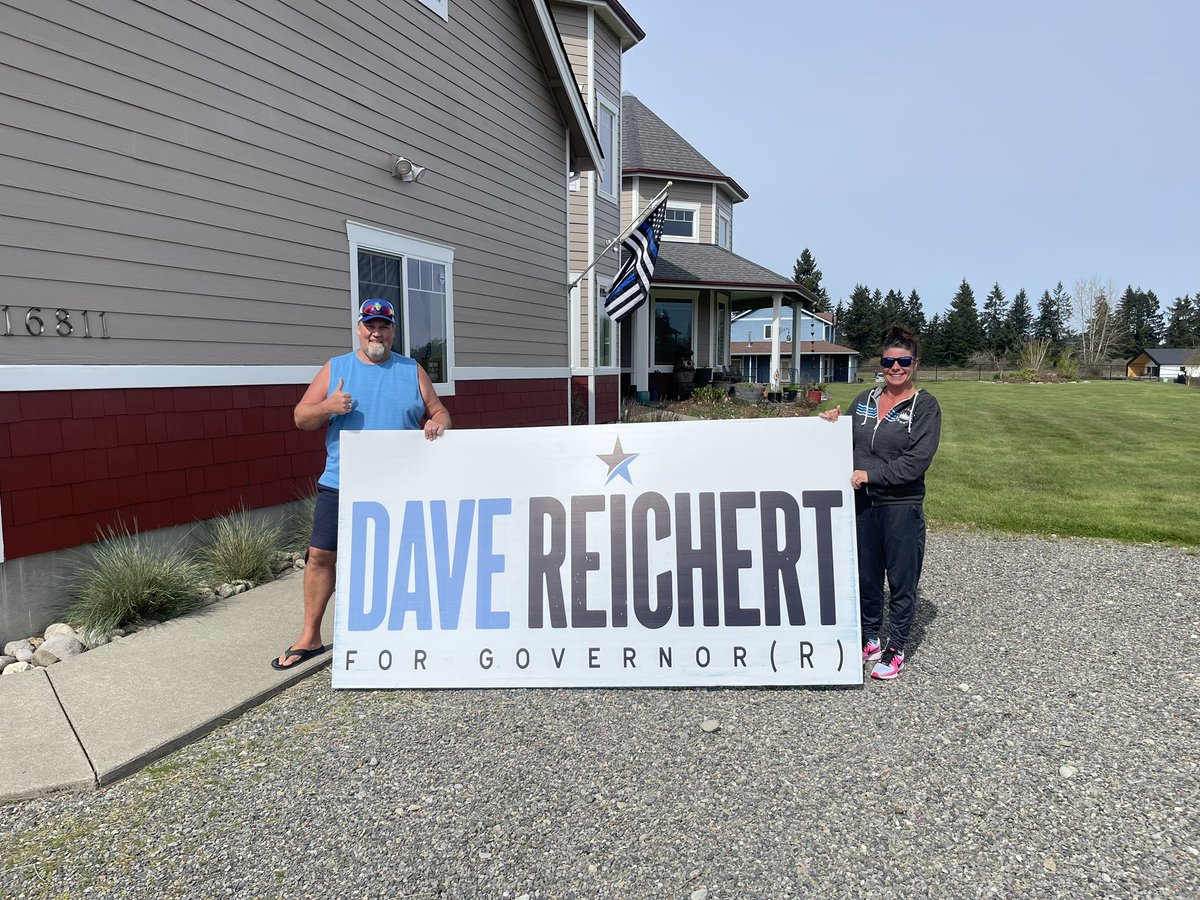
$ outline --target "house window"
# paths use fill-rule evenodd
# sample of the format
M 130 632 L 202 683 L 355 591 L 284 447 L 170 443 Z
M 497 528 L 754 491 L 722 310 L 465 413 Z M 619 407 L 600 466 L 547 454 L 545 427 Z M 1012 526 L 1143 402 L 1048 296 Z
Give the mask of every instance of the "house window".
M 765 324 L 763 327 L 763 339 L 768 341 L 772 339 L 773 329 L 773 324 Z
M 417 1 L 438 15 L 444 20 L 448 21 L 448 0 L 419 0 Z
M 731 231 L 731 216 L 723 210 L 718 212 L 718 229 L 717 242 L 720 247 L 728 250 L 732 250 Z
M 673 367 L 686 355 L 693 351 L 692 341 L 693 329 L 693 304 L 689 301 L 658 301 L 655 306 L 654 339 L 654 365 Z
M 596 118 L 597 132 L 603 157 L 601 167 L 597 173 L 597 194 L 617 202 L 619 163 L 617 156 L 620 144 L 619 133 L 619 114 L 615 106 L 602 95 L 597 94 L 597 109 Z
M 700 208 L 700 204 L 668 203 L 663 231 L 663 239 L 692 242 L 698 242 L 699 229 L 698 224 Z
M 376 297 L 390 301 L 398 312 L 399 319 L 393 343 L 395 352 L 414 358 L 426 371 L 434 384 L 448 385 L 453 362 L 452 307 L 453 249 L 350 222 L 347 229 L 353 267 L 352 288 L 352 311 L 364 300 Z
M 608 295 L 609 286 L 605 284 L 598 284 L 598 301 L 596 305 L 597 327 L 597 353 L 594 365 L 598 367 L 610 367 L 614 365 L 614 337 L 615 331 L 614 322 L 604 310 L 604 300 Z

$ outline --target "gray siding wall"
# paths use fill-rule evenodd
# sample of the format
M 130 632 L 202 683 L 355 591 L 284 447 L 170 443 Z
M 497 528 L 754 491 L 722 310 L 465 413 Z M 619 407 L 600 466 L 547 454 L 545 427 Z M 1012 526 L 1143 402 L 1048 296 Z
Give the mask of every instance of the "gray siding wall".
M 596 90 L 605 96 L 614 107 L 619 120 L 621 108 L 621 75 L 622 53 L 619 40 L 607 25 L 598 17 L 594 17 L 593 23 L 594 45 L 593 54 Z M 613 239 L 620 233 L 622 220 L 621 215 L 620 192 L 618 188 L 618 202 L 614 203 L 606 197 L 597 196 L 595 206 L 594 252 L 597 258 Z M 597 284 L 602 286 L 609 283 L 619 267 L 620 249 L 615 248 L 603 256 L 597 266 Z M 619 133 L 614 148 L 618 154 L 615 170 L 619 179 L 621 161 L 619 157 L 621 143 Z M 604 315 L 601 309 L 597 315 Z
M 588 10 L 583 7 L 559 5 L 555 4 L 551 9 L 571 67 L 582 97 L 590 97 L 591 74 L 588 63 Z M 580 189 L 570 193 L 570 216 L 569 235 L 570 271 L 577 273 L 582 272 L 588 265 L 588 238 L 589 198 L 594 180 L 594 172 L 585 172 L 580 174 Z M 588 333 L 586 326 L 588 305 L 590 301 L 590 279 L 585 278 L 579 285 L 582 320 L 580 325 L 585 355 Z
M 609 27 L 588 8 L 556 3 L 552 11 L 577 83 L 595 124 L 598 118 L 598 93 L 603 95 L 620 115 L 621 73 L 621 49 L 619 40 Z M 601 259 L 600 254 L 620 231 L 621 210 L 619 205 L 598 194 L 596 173 L 586 172 L 581 175 L 580 190 L 570 195 L 570 269 L 575 272 L 582 272 L 592 259 L 600 258 L 594 270 L 595 283 L 602 287 L 610 282 L 619 265 L 619 250 L 612 250 Z M 591 277 L 580 282 L 580 327 L 581 365 L 594 366 L 591 349 L 593 329 L 592 316 Z M 592 220 L 592 249 L 588 248 L 589 216 Z M 589 31 L 592 44 L 589 56 Z
M 16 0 L 0 16 L 0 299 L 23 318 L 25 307 L 57 308 L 106 310 L 111 339 L 0 337 L 5 363 L 315 364 L 350 346 L 348 219 L 454 247 L 454 328 L 458 366 L 560 366 L 566 363 L 565 127 L 519 11 L 510 0 L 454 0 L 446 23 L 415 0 L 196 0 Z M 403 184 L 386 171 L 393 152 L 429 168 L 421 183 Z

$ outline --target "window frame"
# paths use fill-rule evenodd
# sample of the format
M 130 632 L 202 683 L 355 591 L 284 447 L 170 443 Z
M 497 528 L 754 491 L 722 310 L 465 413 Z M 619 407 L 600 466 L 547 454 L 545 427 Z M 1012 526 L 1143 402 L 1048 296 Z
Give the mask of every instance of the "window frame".
M 446 371 L 443 379 L 434 381 L 434 386 L 439 392 L 450 391 L 453 386 L 454 358 L 453 248 L 368 225 L 347 221 L 346 227 L 349 251 L 351 341 L 352 350 L 358 346 L 355 329 L 357 324 L 357 311 L 363 298 L 359 297 L 358 255 L 360 250 L 402 259 L 403 282 L 401 288 L 401 301 L 399 334 L 402 338 L 401 354 L 411 356 L 411 319 L 409 302 L 410 282 L 408 275 L 408 262 L 413 260 L 441 265 L 445 270 L 445 289 Z
M 611 168 L 611 176 L 607 180 L 603 177 L 605 172 L 598 169 L 595 174 L 596 195 L 617 204 L 619 203 L 620 185 L 620 158 L 621 140 L 619 107 L 597 90 L 595 122 L 598 137 L 603 150 L 604 130 L 601 125 L 600 116 L 601 110 L 611 114 L 612 120 L 608 135 L 612 152 L 604 158 L 604 170 Z
M 692 228 L 692 236 L 669 235 L 664 230 L 662 241 L 693 243 L 699 243 L 700 221 L 701 204 L 697 202 L 685 201 L 674 201 L 668 200 L 667 210 L 685 211 L 693 213 Z
M 681 304 L 689 304 L 691 311 L 691 331 L 688 350 L 690 348 L 695 358 L 698 326 L 698 292 L 671 290 L 669 291 L 656 291 L 652 296 L 652 307 L 650 311 L 651 340 L 650 369 L 654 371 L 669 372 L 674 371 L 674 361 L 663 363 L 657 362 L 655 358 L 657 347 L 656 325 L 658 308 L 662 303 Z
M 732 252 L 732 215 L 723 209 L 718 209 L 717 214 L 717 245 Z M 724 239 L 722 239 L 722 225 L 725 230 Z

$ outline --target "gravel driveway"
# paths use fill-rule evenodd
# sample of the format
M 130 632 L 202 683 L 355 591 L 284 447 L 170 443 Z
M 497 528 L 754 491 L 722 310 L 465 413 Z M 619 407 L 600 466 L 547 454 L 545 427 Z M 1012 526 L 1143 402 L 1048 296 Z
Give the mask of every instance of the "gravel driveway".
M 0 897 L 183 897 L 751 897 L 1200 896 L 1200 557 L 1182 550 L 1087 540 L 1045 540 L 941 530 L 931 533 L 916 638 L 900 681 L 837 689 L 740 689 L 331 692 L 327 670 L 144 772 L 97 794 L 61 796 L 0 810 Z M 715 734 L 700 731 L 707 716 L 721 721 Z

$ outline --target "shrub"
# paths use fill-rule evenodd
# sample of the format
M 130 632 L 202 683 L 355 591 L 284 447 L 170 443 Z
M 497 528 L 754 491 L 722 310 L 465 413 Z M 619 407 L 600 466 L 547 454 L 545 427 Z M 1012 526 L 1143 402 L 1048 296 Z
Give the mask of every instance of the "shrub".
M 1071 349 L 1067 349 L 1062 354 L 1057 361 L 1055 365 L 1055 370 L 1058 375 L 1068 380 L 1077 380 L 1079 375 L 1079 365 Z
M 703 387 L 695 389 L 692 393 L 691 399 L 697 403 L 706 404 L 714 404 L 725 403 L 727 396 L 725 390 L 718 386 L 712 385 L 708 385 Z
M 275 554 L 283 544 L 283 528 L 270 524 L 261 517 L 252 517 L 245 508 L 213 520 L 207 527 L 205 538 L 201 551 L 201 558 L 205 568 L 216 581 L 223 582 L 245 581 L 254 584 L 259 584 L 272 580 Z
M 162 621 L 182 615 L 197 608 L 203 572 L 181 541 L 171 545 L 155 546 L 135 532 L 131 533 L 123 523 L 100 534 L 98 542 L 85 549 L 85 558 L 77 568 L 67 576 L 67 591 L 72 600 L 63 616 L 82 632 L 106 633 L 112 629 L 150 619 Z

